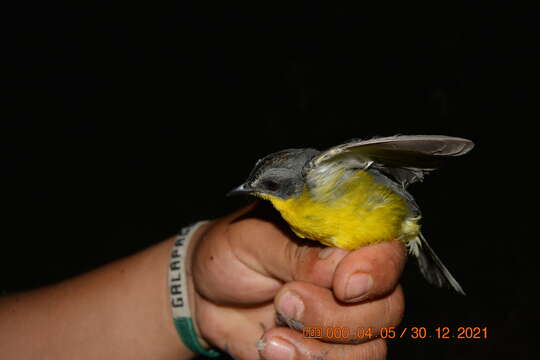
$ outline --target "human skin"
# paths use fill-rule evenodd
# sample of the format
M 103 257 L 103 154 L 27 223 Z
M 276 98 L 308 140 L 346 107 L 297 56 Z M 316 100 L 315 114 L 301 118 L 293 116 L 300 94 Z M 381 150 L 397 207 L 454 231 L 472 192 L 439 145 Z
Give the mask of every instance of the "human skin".
M 402 290 L 398 283 L 406 258 L 405 248 L 400 241 L 385 242 L 352 251 L 323 247 L 312 241 L 303 241 L 295 237 L 282 220 L 264 203 L 255 208 L 247 208 L 212 224 L 194 251 L 193 274 L 197 297 L 197 316 L 203 337 L 239 359 L 257 359 L 257 343 L 262 356 L 267 359 L 293 358 L 298 359 L 385 359 L 386 345 L 382 338 L 355 344 L 343 344 L 347 339 L 333 339 L 343 343 L 333 343 L 303 338 L 301 326 L 344 327 L 352 329 L 371 327 L 376 334 L 381 327 L 396 326 L 402 318 L 404 307 Z M 294 328 L 283 326 L 276 327 L 276 310 L 281 320 Z M 367 285 L 362 282 L 366 277 L 371 286 L 363 295 L 358 293 Z M 359 275 L 352 283 L 348 286 L 353 275 Z M 294 299 L 301 301 L 295 305 Z M 356 338 L 348 341 L 358 342 Z
M 209 345 L 226 351 L 238 359 L 380 359 L 386 356 L 386 344 L 381 338 L 359 343 L 345 343 L 345 338 L 336 343 L 302 338 L 301 326 L 335 326 L 352 328 L 378 328 L 398 325 L 404 310 L 403 294 L 398 282 L 406 257 L 404 246 L 398 241 L 386 242 L 351 251 L 324 247 L 313 241 L 302 241 L 295 237 L 276 213 L 265 204 L 249 206 L 233 214 L 206 224 L 196 232 L 190 252 L 191 262 L 188 271 L 195 317 L 202 339 Z M 0 298 L 0 351 L 3 359 L 189 359 L 195 355 L 181 343 L 173 325 L 166 281 L 173 237 L 131 256 L 119 260 L 90 272 L 47 287 Z M 355 273 L 356 281 L 347 286 Z M 276 313 L 281 321 L 276 325 Z

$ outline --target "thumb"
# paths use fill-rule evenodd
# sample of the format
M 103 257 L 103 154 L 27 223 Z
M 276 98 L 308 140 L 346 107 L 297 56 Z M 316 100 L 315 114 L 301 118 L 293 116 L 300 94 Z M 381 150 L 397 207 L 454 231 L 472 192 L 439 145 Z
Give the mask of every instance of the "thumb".
M 219 303 L 234 303 L 247 304 L 271 301 L 283 283 L 295 280 L 307 281 L 322 287 L 331 288 L 334 271 L 339 263 L 349 252 L 341 249 L 324 247 L 313 241 L 300 239 L 295 236 L 273 208 L 266 203 L 255 203 L 227 217 L 220 219 L 213 223 L 200 241 L 194 253 L 193 270 L 196 288 L 201 295 Z

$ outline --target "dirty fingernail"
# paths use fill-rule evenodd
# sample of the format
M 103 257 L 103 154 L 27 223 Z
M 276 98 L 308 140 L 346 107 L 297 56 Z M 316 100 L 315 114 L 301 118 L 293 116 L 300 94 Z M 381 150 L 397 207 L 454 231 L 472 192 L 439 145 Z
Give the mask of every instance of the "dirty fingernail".
M 367 294 L 373 283 L 373 279 L 370 275 L 363 272 L 356 272 L 350 276 L 346 285 L 345 292 L 345 300 L 351 302 L 360 300 L 364 298 Z
M 278 305 L 278 311 L 282 313 L 286 317 L 290 319 L 301 320 L 304 310 L 304 304 L 300 296 L 293 292 L 291 290 L 287 291 L 280 297 Z
M 282 338 L 278 337 L 274 337 L 262 342 L 263 346 L 258 345 L 258 349 L 262 357 L 267 360 L 290 360 L 294 359 L 295 355 L 295 349 L 293 345 L 289 342 Z

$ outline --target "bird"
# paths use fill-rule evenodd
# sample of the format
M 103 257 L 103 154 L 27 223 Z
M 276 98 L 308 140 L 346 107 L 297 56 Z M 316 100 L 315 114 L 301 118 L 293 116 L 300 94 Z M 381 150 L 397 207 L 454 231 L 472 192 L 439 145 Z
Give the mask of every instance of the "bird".
M 413 196 L 407 190 L 409 185 L 423 180 L 425 175 L 436 169 L 442 160 L 466 154 L 475 146 L 469 139 L 440 135 L 395 135 L 386 137 L 375 137 L 367 139 L 353 139 L 323 151 L 312 148 L 285 149 L 268 155 L 257 161 L 246 181 L 227 194 L 232 195 L 246 194 L 270 201 L 295 234 L 301 238 L 317 241 L 324 245 L 350 250 L 354 250 L 367 245 L 398 239 L 406 245 L 409 253 L 416 258 L 421 273 L 428 282 L 439 287 L 447 286 L 464 295 L 464 290 L 433 250 L 420 230 L 421 211 Z

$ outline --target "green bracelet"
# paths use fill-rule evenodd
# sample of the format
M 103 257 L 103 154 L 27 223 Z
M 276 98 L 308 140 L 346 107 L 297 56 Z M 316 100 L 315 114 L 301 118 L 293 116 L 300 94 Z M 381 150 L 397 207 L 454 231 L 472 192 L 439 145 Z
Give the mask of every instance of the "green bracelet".
M 188 286 L 186 269 L 187 253 L 190 241 L 193 235 L 199 227 L 207 222 L 203 221 L 187 227 L 183 228 L 174 242 L 169 270 L 169 287 L 173 318 L 174 325 L 182 341 L 192 352 L 206 356 L 214 359 L 222 354 L 214 349 L 206 349 L 201 343 L 197 334 L 196 323 L 193 322 L 188 297 Z
M 193 324 L 192 318 L 180 317 L 182 318 L 173 318 L 174 323 L 177 330 L 184 344 L 192 351 L 208 357 L 213 358 L 220 356 L 219 352 L 213 349 L 207 349 L 203 347 L 199 340 Z

